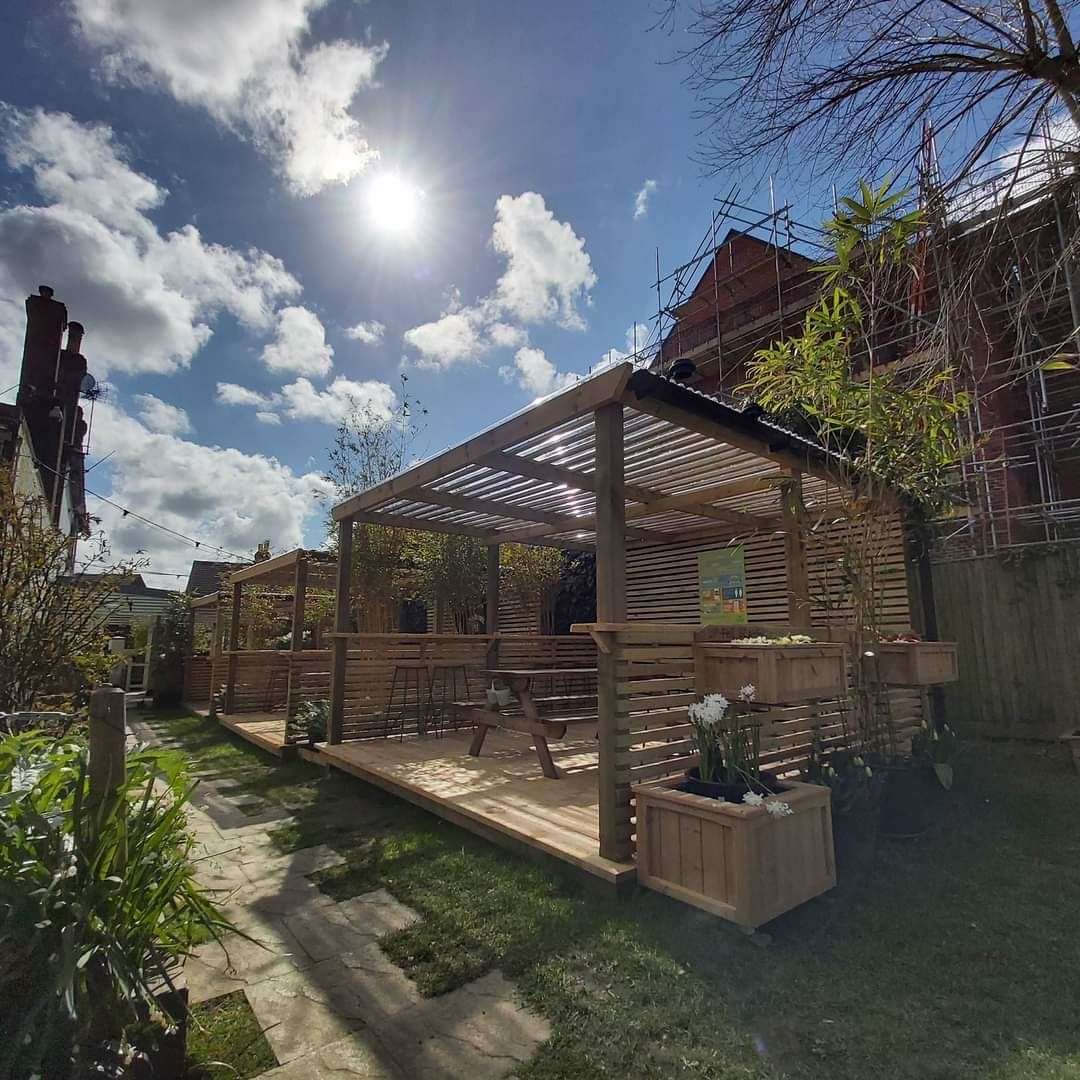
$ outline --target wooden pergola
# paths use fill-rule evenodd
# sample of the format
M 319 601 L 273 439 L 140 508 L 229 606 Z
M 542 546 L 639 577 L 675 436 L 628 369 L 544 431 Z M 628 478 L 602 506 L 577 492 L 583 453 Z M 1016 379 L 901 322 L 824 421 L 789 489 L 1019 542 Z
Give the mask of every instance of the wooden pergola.
M 842 464 L 811 442 L 764 419 L 757 408 L 740 410 L 628 363 L 613 366 L 567 390 L 540 401 L 474 437 L 340 503 L 332 511 L 338 530 L 335 626 L 332 641 L 330 744 L 341 742 L 346 690 L 345 674 L 351 630 L 353 524 L 358 522 L 473 537 L 488 546 L 488 632 L 497 630 L 499 544 L 524 543 L 596 550 L 597 627 L 626 624 L 626 560 L 628 547 L 678 543 L 711 536 L 742 537 L 783 532 L 790 625 L 804 628 L 810 622 L 805 545 L 805 519 L 835 511 Z M 600 854 L 620 851 L 616 786 L 616 664 L 601 648 L 598 659 Z

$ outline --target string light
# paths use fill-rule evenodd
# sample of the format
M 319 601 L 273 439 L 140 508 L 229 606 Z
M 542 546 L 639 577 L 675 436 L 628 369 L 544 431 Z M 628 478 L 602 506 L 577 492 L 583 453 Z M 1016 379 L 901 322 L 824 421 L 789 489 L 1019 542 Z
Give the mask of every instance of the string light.
M 216 545 L 201 541 L 193 537 L 188 536 L 128 508 L 103 495 L 84 486 L 83 491 L 87 494 L 92 495 L 107 504 L 121 511 L 123 519 L 130 516 L 150 526 L 158 529 L 199 549 L 205 546 L 209 550 L 217 552 L 245 562 L 251 561 L 249 556 L 237 553 Z M 57 470 L 41 462 L 36 462 L 39 466 L 56 475 L 63 477 Z

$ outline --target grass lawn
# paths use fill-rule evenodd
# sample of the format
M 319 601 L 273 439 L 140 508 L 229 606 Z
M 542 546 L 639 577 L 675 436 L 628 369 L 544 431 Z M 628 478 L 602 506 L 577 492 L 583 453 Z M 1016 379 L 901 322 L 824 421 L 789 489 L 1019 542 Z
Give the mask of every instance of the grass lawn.
M 1080 781 L 1052 749 L 1007 744 L 969 743 L 939 828 L 917 843 L 879 845 L 861 873 L 843 874 L 840 888 L 767 926 L 772 942 L 763 948 L 721 921 L 646 891 L 621 902 L 600 898 L 579 881 L 509 854 L 354 780 L 299 763 L 281 765 L 206 720 L 150 715 L 158 730 L 181 743 L 197 769 L 227 780 L 238 795 L 292 806 L 296 820 L 272 833 L 283 852 L 324 842 L 343 852 L 348 864 L 316 878 L 324 890 L 341 899 L 381 885 L 422 913 L 425 921 L 388 939 L 383 946 L 428 995 L 445 992 L 497 966 L 514 980 L 526 1002 L 551 1020 L 554 1036 L 518 1074 L 524 1080 L 605 1076 L 722 1078 L 815 1077 L 894 1080 L 976 1077 L 992 1080 L 1080 1080 Z
M 242 990 L 237 991 L 191 1006 L 188 1039 L 188 1052 L 191 1065 L 197 1068 L 197 1074 L 210 1080 L 246 1080 L 276 1066 L 277 1061 Z

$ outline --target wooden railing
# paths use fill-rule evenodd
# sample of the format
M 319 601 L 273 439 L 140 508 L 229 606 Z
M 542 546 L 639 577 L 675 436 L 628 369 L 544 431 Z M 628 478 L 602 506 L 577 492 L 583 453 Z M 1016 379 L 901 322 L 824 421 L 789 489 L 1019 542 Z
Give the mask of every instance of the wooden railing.
M 595 647 L 589 639 L 574 635 L 557 636 L 504 634 L 484 635 L 426 634 L 342 634 L 347 642 L 342 740 L 403 736 L 417 733 L 417 710 L 409 708 L 401 718 L 389 699 L 398 673 L 394 705 L 400 700 L 406 674 L 400 662 L 427 662 L 458 667 L 456 696 L 480 700 L 487 682 L 482 670 L 491 667 L 587 667 L 595 665 Z M 417 681 L 426 695 L 426 672 L 418 681 L 414 672 L 410 677 L 409 702 L 413 702 Z M 386 722 L 389 707 L 394 722 Z

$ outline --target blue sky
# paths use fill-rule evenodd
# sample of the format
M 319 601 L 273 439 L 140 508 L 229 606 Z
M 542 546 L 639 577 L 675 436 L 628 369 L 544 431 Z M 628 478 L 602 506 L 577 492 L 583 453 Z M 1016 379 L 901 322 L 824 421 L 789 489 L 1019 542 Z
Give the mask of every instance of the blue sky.
M 90 461 L 111 455 L 88 479 L 90 487 L 180 531 L 243 553 L 268 537 L 276 550 L 323 540 L 320 472 L 343 402 L 354 395 L 386 408 L 403 372 L 429 412 L 422 453 L 452 444 L 596 364 L 609 349 L 626 350 L 627 329 L 653 312 L 655 246 L 668 267 L 689 256 L 708 223 L 714 194 L 730 184 L 703 176 L 692 160 L 697 124 L 675 55 L 679 40 L 654 29 L 655 2 L 526 3 L 293 0 L 72 0 L 6 13 L 0 86 L 4 108 L 0 246 L 0 390 L 16 380 L 24 295 L 43 281 L 88 329 L 83 352 L 112 390 L 96 410 Z M 160 572 L 185 569 L 194 551 L 91 499 L 121 556 L 142 549 Z M 373 216 L 369 194 L 376 184 L 418 206 L 415 227 L 402 231 Z

